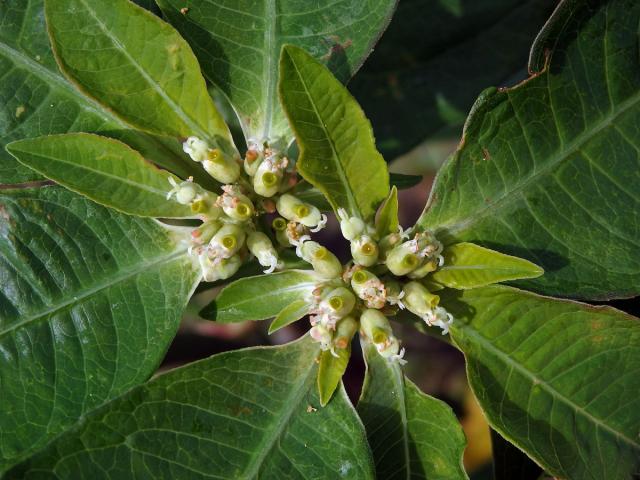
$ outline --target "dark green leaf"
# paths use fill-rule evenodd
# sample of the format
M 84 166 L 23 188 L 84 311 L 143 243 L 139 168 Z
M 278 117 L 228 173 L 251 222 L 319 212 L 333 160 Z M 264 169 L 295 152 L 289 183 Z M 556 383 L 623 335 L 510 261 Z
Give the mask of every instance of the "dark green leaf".
M 240 279 L 230 284 L 221 291 L 216 300 L 206 307 L 200 313 L 202 317 L 222 323 L 229 323 L 250 320 L 262 320 L 274 317 L 285 307 L 298 300 L 308 300 L 312 292 L 322 280 L 313 271 L 297 270 L 289 270 L 269 275 L 262 275 Z
M 269 327 L 268 333 L 271 334 L 300 319 L 307 315 L 310 306 L 308 301 L 304 300 L 296 300 L 281 310 L 273 321 Z
M 448 0 L 444 1 L 424 0 L 402 0 L 390 24 L 368 60 L 349 85 L 351 91 L 361 104 L 372 122 L 378 139 L 378 147 L 388 160 L 406 152 L 425 139 L 441 136 L 458 137 L 465 117 L 477 95 L 487 86 L 492 84 L 509 85 L 516 79 L 525 78 L 527 53 L 532 40 L 557 3 L 557 0 Z
M 487 92 L 477 102 L 466 126 L 462 146 L 439 174 L 428 208 L 419 221 L 420 225 L 436 229 L 448 243 L 470 241 L 533 261 L 545 269 L 545 276 L 518 284 L 549 294 L 586 298 L 606 298 L 632 296 L 640 293 L 640 257 L 637 253 L 640 235 L 640 66 L 637 53 L 640 4 L 634 0 L 612 0 L 606 3 L 582 0 L 564 3 L 537 42 L 533 52 L 555 47 L 548 67 L 540 71 L 539 55 L 533 55 L 532 68 L 540 72 L 516 88 Z
M 398 212 L 398 199 L 396 186 L 393 186 L 389 194 L 389 195 L 380 208 L 380 210 L 376 219 L 376 229 L 378 237 L 381 238 L 389 234 L 397 232 L 399 227 Z
M 46 2 L 46 16 L 53 49 L 62 71 L 85 92 L 134 126 L 155 133 L 177 137 L 197 136 L 211 141 L 228 152 L 233 152 L 231 135 L 208 93 L 197 61 L 186 41 L 170 26 L 151 13 L 127 0 L 54 0 Z
M 531 262 L 520 258 L 507 255 L 470 243 L 457 243 L 444 248 L 443 255 L 445 264 L 430 275 L 429 279 L 446 287 L 461 289 L 475 288 L 506 281 L 527 278 L 534 278 L 544 274 L 543 270 Z
M 317 379 L 317 385 L 320 403 L 324 407 L 330 401 L 336 389 L 341 383 L 342 377 L 347 367 L 351 353 L 351 344 L 343 349 L 335 348 L 335 357 L 330 350 L 322 351 L 319 358 L 319 365 Z
M 114 480 L 133 479 L 330 479 L 339 478 L 365 480 L 374 478 L 371 457 L 362 425 L 342 388 L 325 408 L 320 407 L 315 387 L 317 344 L 306 339 L 281 347 L 246 349 L 218 355 L 165 374 L 113 401 L 85 419 L 72 431 L 62 436 L 42 451 L 7 473 L 6 480 L 42 477 L 73 480 L 101 478 Z
M 575 302 L 552 299 L 506 287 L 493 286 L 459 292 L 449 291 L 441 294 L 442 302 L 456 319 L 451 330 L 453 340 L 465 354 L 470 384 L 491 425 L 506 439 L 520 448 L 553 475 L 569 479 L 629 479 L 640 467 L 640 398 L 638 394 L 640 371 L 640 320 L 609 307 L 593 307 Z
M 321 64 L 302 49 L 289 45 L 283 47 L 280 63 L 281 74 L 279 92 L 283 107 L 296 137 L 300 150 L 297 166 L 300 174 L 323 193 L 334 209 L 343 208 L 352 216 L 359 216 L 366 220 L 372 218 L 379 204 L 386 198 L 389 190 L 389 177 L 384 159 L 376 150 L 370 123 L 355 100 L 326 67 Z M 368 177 L 362 182 L 364 171 Z
M 0 3 L 0 96 L 0 114 L 4 120 L 0 124 L 0 184 L 12 184 L 42 179 L 39 175 L 20 164 L 4 151 L 5 144 L 17 139 L 73 131 L 91 131 L 119 139 L 132 146 L 143 154 L 146 158 L 167 168 L 184 178 L 197 172 L 186 160 L 175 140 L 153 136 L 136 131 L 101 106 L 84 96 L 60 75 L 51 52 L 45 26 L 42 0 L 5 0 Z
M 246 137 L 267 138 L 290 137 L 289 128 L 277 99 L 278 61 L 282 45 L 287 42 L 302 47 L 328 66 L 340 81 L 345 82 L 357 71 L 388 23 L 397 0 L 320 0 L 312 2 L 305 0 L 286 0 L 235 1 L 230 4 L 209 1 L 187 2 L 180 0 L 158 0 L 159 4 L 170 22 L 174 24 L 191 44 L 202 65 L 205 76 L 228 96 L 239 115 Z
M 7 146 L 7 150 L 22 163 L 52 180 L 101 204 L 128 214 L 141 216 L 175 218 L 195 216 L 190 207 L 166 198 L 172 187 L 168 180 L 180 181 L 175 176 L 150 164 L 137 152 L 119 141 L 85 133 L 61 134 L 13 142 Z
M 38 449 L 76 422 L 79 418 L 111 398 L 146 380 L 156 369 L 177 329 L 183 309 L 200 275 L 177 234 L 167 231 L 154 221 L 120 214 L 93 203 L 62 188 L 49 187 L 34 190 L 4 191 L 0 194 L 0 356 L 0 472 L 20 458 Z
M 363 344 L 367 368 L 362 394 L 357 406 L 358 412 L 364 423 L 376 464 L 377 478 L 388 480 L 403 479 L 455 480 L 468 478 L 462 465 L 462 456 L 466 443 L 463 431 L 452 411 L 446 404 L 421 392 L 411 381 L 406 378 L 397 362 L 390 362 L 378 354 L 374 346 Z

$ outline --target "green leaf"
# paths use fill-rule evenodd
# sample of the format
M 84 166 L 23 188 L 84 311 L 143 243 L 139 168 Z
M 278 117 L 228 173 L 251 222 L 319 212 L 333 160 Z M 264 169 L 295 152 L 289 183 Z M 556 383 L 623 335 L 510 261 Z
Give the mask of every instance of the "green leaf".
M 262 320 L 274 317 L 283 309 L 295 301 L 308 299 L 311 293 L 322 280 L 313 271 L 297 270 L 288 270 L 278 273 L 244 278 L 230 284 L 221 291 L 217 298 L 200 312 L 201 317 L 223 323 L 229 323 L 250 320 Z
M 2 390 L 0 401 L 0 472 L 26 455 L 40 448 L 98 406 L 145 380 L 155 371 L 177 330 L 182 312 L 200 275 L 177 234 L 166 230 L 155 221 L 119 214 L 58 187 L 0 191 L 0 353 L 0 383 Z
M 557 0 L 413 0 L 400 2 L 391 22 L 371 56 L 349 84 L 349 89 L 359 101 L 374 126 L 378 147 L 388 160 L 405 153 L 426 139 L 458 139 L 466 115 L 478 94 L 488 85 L 511 85 L 526 77 L 526 59 L 531 42 L 557 4 Z
M 194 135 L 210 141 L 231 154 L 234 149 L 230 133 L 209 95 L 197 61 L 187 42 L 170 26 L 148 11 L 126 0 L 113 0 L 106 2 L 99 0 L 47 0 L 46 15 L 52 46 L 61 70 L 86 93 L 115 112 L 119 116 L 136 127 L 154 133 L 179 137 Z
M 331 351 L 327 350 L 320 352 L 319 365 L 317 377 L 317 385 L 321 407 L 325 407 L 331 399 L 336 389 L 341 383 L 342 378 L 349 362 L 351 351 L 351 343 L 346 348 L 342 349 L 338 348 L 334 349 L 337 356 L 333 355 Z
M 398 203 L 397 190 L 395 186 L 393 186 L 387 198 L 382 205 L 376 219 L 376 227 L 377 235 L 381 238 L 389 234 L 398 232 L 399 223 L 398 216 Z
M 534 264 L 526 260 L 498 252 L 470 243 L 461 243 L 447 246 L 443 251 L 444 265 L 430 275 L 430 279 L 446 287 L 458 289 L 467 289 L 485 286 L 495 283 L 526 278 L 534 278 L 544 274 L 543 270 Z
M 489 90 L 478 100 L 467 122 L 461 147 L 440 172 L 427 209 L 419 221 L 419 225 L 436 229 L 448 243 L 470 241 L 534 261 L 546 271 L 544 276 L 517 284 L 548 294 L 594 299 L 633 296 L 640 293 L 640 257 L 637 253 L 640 235 L 640 70 L 637 54 L 640 3 L 632 0 L 611 0 L 603 4 L 583 1 L 563 3 L 538 39 L 532 52 L 531 71 L 540 72 L 513 89 Z M 543 52 L 549 53 L 549 64 L 545 68 Z
M 16 0 L 0 2 L 0 115 L 4 119 L 0 123 L 0 184 L 14 184 L 39 180 L 41 176 L 20 164 L 3 149 L 6 144 L 17 139 L 75 131 L 99 132 L 100 134 L 120 139 L 142 153 L 148 159 L 170 170 L 184 178 L 198 174 L 198 170 L 192 167 L 193 162 L 187 160 L 175 140 L 134 131 L 131 126 L 119 119 L 106 109 L 83 95 L 61 76 L 58 70 L 50 48 L 45 26 L 43 0 Z
M 640 467 L 640 442 L 638 438 L 640 421 L 640 398 L 637 394 L 640 371 L 640 320 L 609 307 L 593 307 L 575 302 L 552 299 L 502 286 L 493 286 L 459 292 L 442 293 L 442 302 L 456 319 L 451 329 L 452 339 L 465 354 L 470 384 L 491 425 L 505 438 L 523 450 L 554 476 L 570 479 L 629 479 Z
M 352 216 L 360 216 L 366 220 L 373 217 L 378 206 L 386 197 L 389 191 L 389 177 L 384 159 L 376 150 L 370 123 L 355 100 L 329 70 L 303 50 L 291 45 L 283 47 L 280 62 L 281 77 L 279 84 L 279 92 L 283 107 L 296 137 L 301 152 L 297 164 L 299 173 L 326 196 L 334 209 L 343 208 Z M 362 181 L 364 171 L 368 177 L 366 182 Z
M 291 43 L 302 47 L 327 65 L 340 81 L 345 82 L 355 73 L 372 50 L 373 46 L 388 23 L 395 7 L 396 0 L 361 0 L 355 3 L 351 0 L 287 1 L 266 0 L 233 2 L 233 9 L 221 2 L 185 2 L 181 0 L 158 0 L 159 5 L 168 19 L 190 43 L 199 59 L 206 77 L 224 92 L 237 111 L 246 137 L 265 138 L 292 137 L 289 128 L 277 99 L 278 63 L 281 48 L 284 43 Z M 189 10 L 182 14 L 185 5 Z
M 421 392 L 416 385 L 406 378 L 397 362 L 390 362 L 380 356 L 372 344 L 363 344 L 367 368 L 362 394 L 357 406 L 358 413 L 363 420 L 376 464 L 377 478 L 388 480 L 403 479 L 455 480 L 468 478 L 462 465 L 462 456 L 466 443 L 463 431 L 450 407 L 444 403 Z
M 73 134 L 55 135 L 18 141 L 8 145 L 7 150 L 23 164 L 69 189 L 101 204 L 128 214 L 151 217 L 177 218 L 195 216 L 190 208 L 173 200 L 167 200 L 167 193 L 172 188 L 169 179 L 180 181 L 175 176 L 150 164 L 137 152 L 119 141 L 85 133 L 71 133 Z
M 7 473 L 6 480 L 48 476 L 70 480 L 94 478 L 99 471 L 100 478 L 118 480 L 133 478 L 200 479 L 319 479 L 342 478 L 364 480 L 374 478 L 371 457 L 362 425 L 342 388 L 325 408 L 320 408 L 315 386 L 317 344 L 305 339 L 287 345 L 268 348 L 260 347 L 224 353 L 167 373 L 113 401 L 78 424 L 74 430 L 62 436 L 37 455 Z
M 281 310 L 273 321 L 269 327 L 268 333 L 271 334 L 304 317 L 309 312 L 309 302 L 304 300 L 296 300 Z

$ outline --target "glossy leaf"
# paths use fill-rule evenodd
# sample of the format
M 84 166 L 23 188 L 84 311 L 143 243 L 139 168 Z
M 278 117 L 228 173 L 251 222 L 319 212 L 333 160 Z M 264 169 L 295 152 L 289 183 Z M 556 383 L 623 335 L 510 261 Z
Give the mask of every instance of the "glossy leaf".
M 329 402 L 337 388 L 341 383 L 342 378 L 349 362 L 351 351 L 351 344 L 347 348 L 343 349 L 336 348 L 334 356 L 330 350 L 322 351 L 319 357 L 319 364 L 317 378 L 317 385 L 320 403 L 324 407 Z
M 544 268 L 545 276 L 518 284 L 543 293 L 593 299 L 632 296 L 640 293 L 640 256 L 636 255 L 640 233 L 640 69 L 637 56 L 640 3 L 632 0 L 612 0 L 605 3 L 581 0 L 563 3 L 534 45 L 531 69 L 539 73 L 513 89 L 489 90 L 478 100 L 467 122 L 461 147 L 440 172 L 427 209 L 419 221 L 420 225 L 436 229 L 448 243 L 470 241 L 530 260 Z M 544 66 L 545 52 L 550 55 L 548 67 Z
M 308 301 L 304 300 L 296 300 L 281 310 L 273 321 L 269 327 L 268 333 L 271 334 L 279 330 L 304 317 L 308 313 L 310 305 Z
M 376 231 L 379 238 L 381 238 L 389 234 L 398 232 L 399 223 L 398 216 L 398 199 L 396 186 L 393 186 L 388 197 L 381 206 L 376 221 Z
M 451 409 L 444 403 L 421 392 L 418 387 L 405 377 L 398 363 L 392 363 L 380 356 L 373 345 L 364 344 L 363 348 L 367 365 L 367 370 L 362 393 L 357 406 L 358 413 L 363 420 L 376 464 L 377 478 L 388 480 L 407 479 L 451 480 L 468 478 L 462 465 L 462 456 L 466 443 L 463 431 Z
M 250 320 L 262 320 L 274 317 L 283 309 L 295 301 L 308 299 L 321 280 L 313 271 L 297 270 L 289 270 L 277 273 L 244 278 L 234 282 L 223 289 L 214 301 L 199 313 L 205 318 L 222 323 L 229 323 Z
M 170 26 L 151 13 L 127 0 L 51 0 L 46 2 L 46 15 L 52 46 L 61 70 L 86 93 L 113 111 L 130 124 L 150 132 L 178 137 L 194 135 L 210 141 L 229 152 L 233 151 L 231 136 L 227 127 L 209 95 L 197 61 L 187 42 Z
M 121 214 L 97 205 L 61 187 L 0 191 L 0 353 L 0 433 L 0 472 L 19 459 L 41 447 L 75 423 L 79 418 L 108 400 L 144 381 L 155 371 L 177 330 L 182 312 L 200 275 L 179 238 L 153 221 Z
M 40 180 L 42 176 L 20 164 L 3 149 L 6 144 L 17 139 L 75 131 L 99 132 L 100 134 L 120 139 L 142 153 L 147 159 L 165 167 L 184 178 L 198 173 L 181 153 L 176 141 L 138 132 L 100 105 L 84 96 L 59 73 L 52 54 L 45 26 L 43 0 L 5 0 L 0 3 L 0 109 L 0 180 L 0 184 L 13 184 Z
M 405 153 L 424 140 L 450 138 L 455 142 L 458 138 L 467 113 L 479 93 L 489 85 L 511 85 L 526 77 L 526 60 L 531 42 L 556 5 L 558 0 L 458 0 L 454 1 L 402 0 L 399 4 L 390 24 L 371 56 L 349 84 L 349 89 L 359 101 L 373 124 L 379 149 L 388 160 Z
M 355 100 L 326 67 L 321 64 L 302 49 L 289 45 L 283 47 L 280 63 L 281 74 L 279 92 L 283 107 L 296 137 L 300 150 L 297 166 L 300 174 L 323 193 L 334 209 L 343 208 L 352 216 L 358 215 L 365 219 L 371 218 L 379 205 L 386 197 L 389 191 L 389 177 L 384 159 L 376 150 L 370 123 Z M 367 175 L 366 183 L 362 181 L 364 171 Z
M 467 289 L 485 286 L 495 283 L 526 278 L 534 278 L 544 274 L 543 270 L 534 264 L 526 260 L 497 252 L 471 243 L 461 243 L 448 246 L 443 250 L 444 265 L 431 275 L 429 279 L 446 287 L 461 289 Z
M 282 44 L 289 43 L 300 46 L 327 65 L 341 82 L 345 82 L 357 71 L 391 18 L 397 0 L 320 0 L 311 3 L 305 0 L 242 0 L 228 4 L 216 1 L 186 2 L 179 0 L 158 0 L 163 12 L 190 43 L 199 59 L 206 77 L 226 94 L 239 115 L 246 137 L 265 138 L 292 137 L 289 128 L 277 98 L 278 61 Z
M 85 196 L 92 200 L 125 213 L 140 216 L 173 218 L 195 216 L 190 208 L 166 197 L 171 188 L 169 180 L 180 181 L 177 177 L 148 163 L 139 153 L 119 141 L 85 133 L 62 134 L 18 141 L 8 145 L 7 150 L 23 164 L 69 189 Z
M 280 347 L 247 349 L 221 354 L 167 373 L 111 402 L 79 423 L 75 429 L 62 436 L 42 451 L 7 473 L 6 480 L 48 476 L 70 480 L 95 478 L 98 471 L 100 478 L 118 480 L 130 478 L 175 479 L 252 479 L 256 478 L 301 479 L 342 478 L 364 480 L 374 478 L 370 454 L 362 426 L 342 387 L 325 408 L 320 408 L 315 386 L 317 344 L 305 339 Z
M 570 479 L 627 479 L 637 472 L 640 465 L 640 398 L 637 394 L 640 369 L 640 320 L 609 307 L 593 307 L 579 303 L 548 298 L 507 287 L 493 286 L 459 292 L 441 293 L 442 302 L 456 319 L 451 330 L 453 340 L 465 354 L 470 384 L 491 425 L 505 438 L 519 447 L 554 476 Z

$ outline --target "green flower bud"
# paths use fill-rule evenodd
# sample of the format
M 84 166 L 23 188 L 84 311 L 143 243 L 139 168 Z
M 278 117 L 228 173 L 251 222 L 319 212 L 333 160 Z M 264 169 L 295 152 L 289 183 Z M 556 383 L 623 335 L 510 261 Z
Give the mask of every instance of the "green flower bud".
M 343 268 L 337 257 L 327 249 L 316 242 L 312 241 L 306 241 L 300 247 L 301 253 L 301 257 L 312 265 L 314 270 L 323 277 L 328 279 L 341 277 Z
M 279 214 L 288 220 L 297 222 L 309 227 L 314 227 L 321 223 L 323 219 L 321 212 L 314 206 L 300 200 L 296 197 L 290 194 L 284 194 L 279 197 L 276 206 Z
M 201 245 L 208 244 L 214 236 L 216 232 L 218 232 L 223 225 L 220 221 L 216 220 L 210 220 L 212 221 L 207 221 L 191 232 L 192 240 L 193 244 L 197 245 Z
M 272 273 L 278 265 L 278 255 L 269 237 L 264 233 L 255 231 L 250 233 L 247 238 L 247 246 L 249 250 L 257 259 L 260 264 L 265 267 L 268 267 L 265 273 Z
M 408 310 L 420 317 L 429 314 L 438 306 L 440 297 L 431 293 L 420 283 L 415 280 L 404 285 L 403 289 L 404 295 L 402 301 Z
M 380 251 L 380 258 L 385 259 L 389 251 L 400 243 L 402 239 L 400 233 L 392 233 L 382 238 L 378 243 Z
M 202 162 L 207 159 L 209 149 L 209 145 L 204 141 L 194 136 L 187 139 L 183 144 L 183 151 L 189 155 L 194 161 L 198 162 Z
M 351 316 L 347 316 L 340 320 L 337 324 L 333 343 L 336 348 L 343 350 L 349 347 L 354 336 L 358 328 L 358 322 Z
M 387 318 L 378 310 L 373 309 L 369 309 L 364 311 L 360 318 L 361 332 L 367 338 L 374 344 L 379 354 L 391 361 L 397 361 L 400 363 L 406 363 L 402 358 L 404 354 L 404 349 L 400 349 L 399 341 L 392 333 L 391 327 Z
M 287 235 L 287 222 L 284 218 L 280 217 L 276 217 L 272 222 L 272 227 L 275 233 L 275 236 L 278 243 L 279 244 L 284 247 L 288 247 L 292 246 L 289 239 Z
M 410 242 L 405 242 L 390 250 L 387 254 L 386 265 L 393 274 L 397 276 L 402 276 L 406 275 L 417 268 L 420 264 L 421 260 L 411 247 Z
M 343 237 L 348 240 L 351 241 L 360 236 L 365 230 L 366 226 L 363 220 L 358 217 L 350 217 L 345 209 L 340 208 L 337 212 L 337 216 L 340 221 L 340 226 Z
M 413 271 L 408 274 L 408 277 L 412 279 L 419 279 L 423 278 L 428 274 L 435 271 L 438 267 L 438 259 L 434 259 L 423 262 L 423 264 Z
M 254 176 L 257 170 L 261 164 L 264 157 L 262 152 L 255 147 L 252 148 L 250 147 L 245 156 L 243 164 L 244 169 L 248 176 Z
M 226 224 L 214 235 L 209 244 L 210 256 L 228 258 L 237 253 L 244 244 L 246 236 L 244 229 L 234 224 Z
M 320 344 L 322 350 L 329 350 L 332 346 L 333 332 L 319 323 L 310 329 L 310 334 L 311 338 Z
M 351 242 L 351 251 L 353 259 L 356 264 L 368 267 L 377 263 L 379 254 L 378 244 L 368 235 L 362 235 Z
M 271 197 L 277 193 L 283 174 L 282 170 L 278 168 L 272 168 L 271 162 L 264 160 L 256 171 L 253 180 L 254 189 L 256 193 L 264 197 Z
M 339 287 L 334 289 L 321 301 L 320 306 L 321 311 L 328 313 L 334 319 L 342 318 L 350 313 L 354 308 L 356 301 L 355 297 L 351 291 L 344 287 Z
M 196 214 L 208 220 L 213 220 L 219 218 L 222 214 L 221 208 L 217 205 L 219 197 L 211 192 L 204 191 L 203 193 L 199 194 L 193 202 L 191 202 L 191 210 Z
M 205 170 L 215 179 L 221 183 L 226 184 L 231 184 L 237 181 L 240 175 L 240 165 L 232 158 L 219 149 L 213 149 L 208 151 L 207 159 L 202 162 Z
M 202 269 L 203 277 L 204 281 L 210 282 L 227 279 L 234 275 L 239 269 L 242 264 L 242 261 L 239 255 L 234 255 L 229 258 L 211 260 L 207 253 L 203 253 L 199 257 L 200 264 Z
M 362 269 L 354 272 L 351 278 L 351 285 L 353 290 L 359 298 L 363 300 L 368 308 L 382 309 L 386 301 L 386 291 L 385 286 L 376 275 L 366 270 Z
M 228 185 L 222 187 L 225 192 L 219 199 L 218 204 L 220 204 L 225 214 L 235 221 L 248 221 L 253 215 L 255 210 L 253 204 L 249 198 L 238 191 L 238 189 Z

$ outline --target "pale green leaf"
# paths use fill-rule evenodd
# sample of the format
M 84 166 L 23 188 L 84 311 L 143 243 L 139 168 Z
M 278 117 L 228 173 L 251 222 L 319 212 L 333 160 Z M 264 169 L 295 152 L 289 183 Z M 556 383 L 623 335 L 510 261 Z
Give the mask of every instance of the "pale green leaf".
M 8 145 L 7 150 L 22 163 L 50 179 L 77 193 L 81 194 L 96 202 L 128 214 L 141 216 L 174 218 L 195 216 L 192 210 L 187 206 L 166 198 L 172 187 L 168 180 L 180 181 L 177 177 L 148 163 L 139 153 L 119 141 L 85 133 L 62 134 L 17 141 Z
M 467 122 L 461 147 L 439 173 L 427 210 L 418 223 L 434 230 L 449 243 L 469 241 L 533 261 L 545 270 L 544 276 L 517 284 L 548 294 L 595 299 L 633 296 L 640 293 L 640 160 L 640 65 L 638 58 L 640 3 L 634 0 L 613 0 L 602 2 L 564 1 L 535 43 L 530 68 L 536 73 L 527 81 L 511 89 L 489 90 L 478 100 Z
M 199 268 L 193 264 L 182 241 L 154 221 L 121 214 L 97 205 L 58 186 L 36 189 L 0 190 L 0 386 L 0 471 L 49 442 L 93 409 L 145 380 L 155 371 L 177 330 L 182 312 L 200 276 Z
M 467 289 L 485 286 L 495 283 L 526 278 L 534 278 L 544 274 L 543 270 L 534 264 L 526 260 L 498 252 L 470 243 L 457 243 L 444 248 L 443 255 L 445 264 L 430 275 L 429 279 L 446 287 L 461 289 Z
M 274 317 L 283 309 L 295 301 L 302 300 L 309 300 L 312 292 L 322 280 L 315 272 L 302 270 L 288 270 L 282 272 L 245 278 L 235 281 L 223 289 L 214 301 L 202 310 L 200 314 L 204 318 L 223 323 L 229 323 L 250 320 L 262 320 Z
M 75 480 L 102 478 L 106 480 L 141 479 L 304 479 L 335 479 L 372 480 L 374 476 L 371 457 L 362 426 L 342 387 L 326 407 L 321 408 L 315 386 L 317 344 L 305 338 L 289 345 L 268 348 L 260 347 L 224 353 L 167 373 L 107 404 L 81 421 L 73 430 L 63 435 L 45 449 L 7 473 L 6 480 L 42 477 Z
M 502 286 L 493 286 L 459 292 L 442 293 L 442 302 L 456 319 L 451 330 L 452 339 L 466 355 L 469 381 L 489 421 L 498 432 L 525 452 L 554 476 L 578 480 L 591 479 L 595 480 L 630 479 L 640 465 L 640 395 L 640 320 L 609 307 L 593 307 L 575 302 L 553 299 Z
M 387 198 L 381 206 L 376 221 L 376 231 L 379 238 L 382 238 L 389 234 L 398 232 L 399 223 L 398 216 L 398 201 L 397 190 L 395 186 L 393 186 Z
M 463 431 L 450 407 L 443 402 L 424 394 L 405 376 L 397 362 L 390 362 L 379 354 L 373 345 L 363 343 L 367 369 L 364 386 L 357 408 L 365 426 L 376 464 L 377 478 L 388 480 L 405 479 L 452 480 L 468 478 L 462 465 L 462 456 L 466 443 Z
M 183 138 L 192 135 L 208 140 L 230 153 L 234 151 L 230 133 L 209 95 L 197 61 L 187 42 L 169 25 L 151 13 L 127 0 L 47 0 L 46 15 L 52 46 L 61 70 L 84 92 L 112 110 L 127 122 L 139 128 L 155 133 Z
M 3 149 L 6 144 L 18 139 L 75 131 L 94 132 L 122 140 L 140 152 L 149 160 L 171 170 L 183 178 L 198 174 L 198 170 L 185 156 L 174 139 L 159 137 L 136 131 L 105 108 L 82 94 L 59 73 L 51 51 L 45 25 L 43 0 L 6 0 L 0 2 L 0 113 L 0 184 L 13 184 L 39 180 L 42 176 L 20 164 Z
M 225 93 L 237 111 L 246 137 L 265 138 L 292 137 L 277 97 L 278 61 L 282 45 L 287 42 L 302 47 L 327 65 L 340 81 L 346 82 L 360 67 L 391 18 L 397 0 L 319 0 L 312 2 L 305 0 L 237 0 L 230 3 L 215 1 L 186 2 L 182 0 L 158 0 L 159 4 L 167 18 L 188 40 L 201 63 L 205 76 Z
M 303 50 L 291 45 L 283 47 L 280 62 L 281 76 L 279 84 L 279 91 L 284 110 L 295 134 L 300 150 L 297 166 L 300 174 L 323 193 L 334 209 L 343 208 L 352 216 L 360 216 L 366 220 L 372 218 L 378 206 L 386 197 L 389 191 L 389 175 L 383 158 L 376 150 L 370 123 L 355 100 L 329 70 Z
M 296 300 L 281 310 L 273 321 L 269 327 L 268 333 L 271 334 L 304 317 L 308 313 L 310 305 L 308 301 L 304 300 Z
M 346 348 L 342 349 L 338 348 L 334 348 L 335 356 L 331 351 L 327 350 L 321 352 L 319 358 L 319 365 L 317 377 L 317 385 L 319 396 L 321 406 L 325 406 L 331 399 L 336 389 L 341 383 L 342 378 L 349 362 L 351 351 L 351 343 Z

